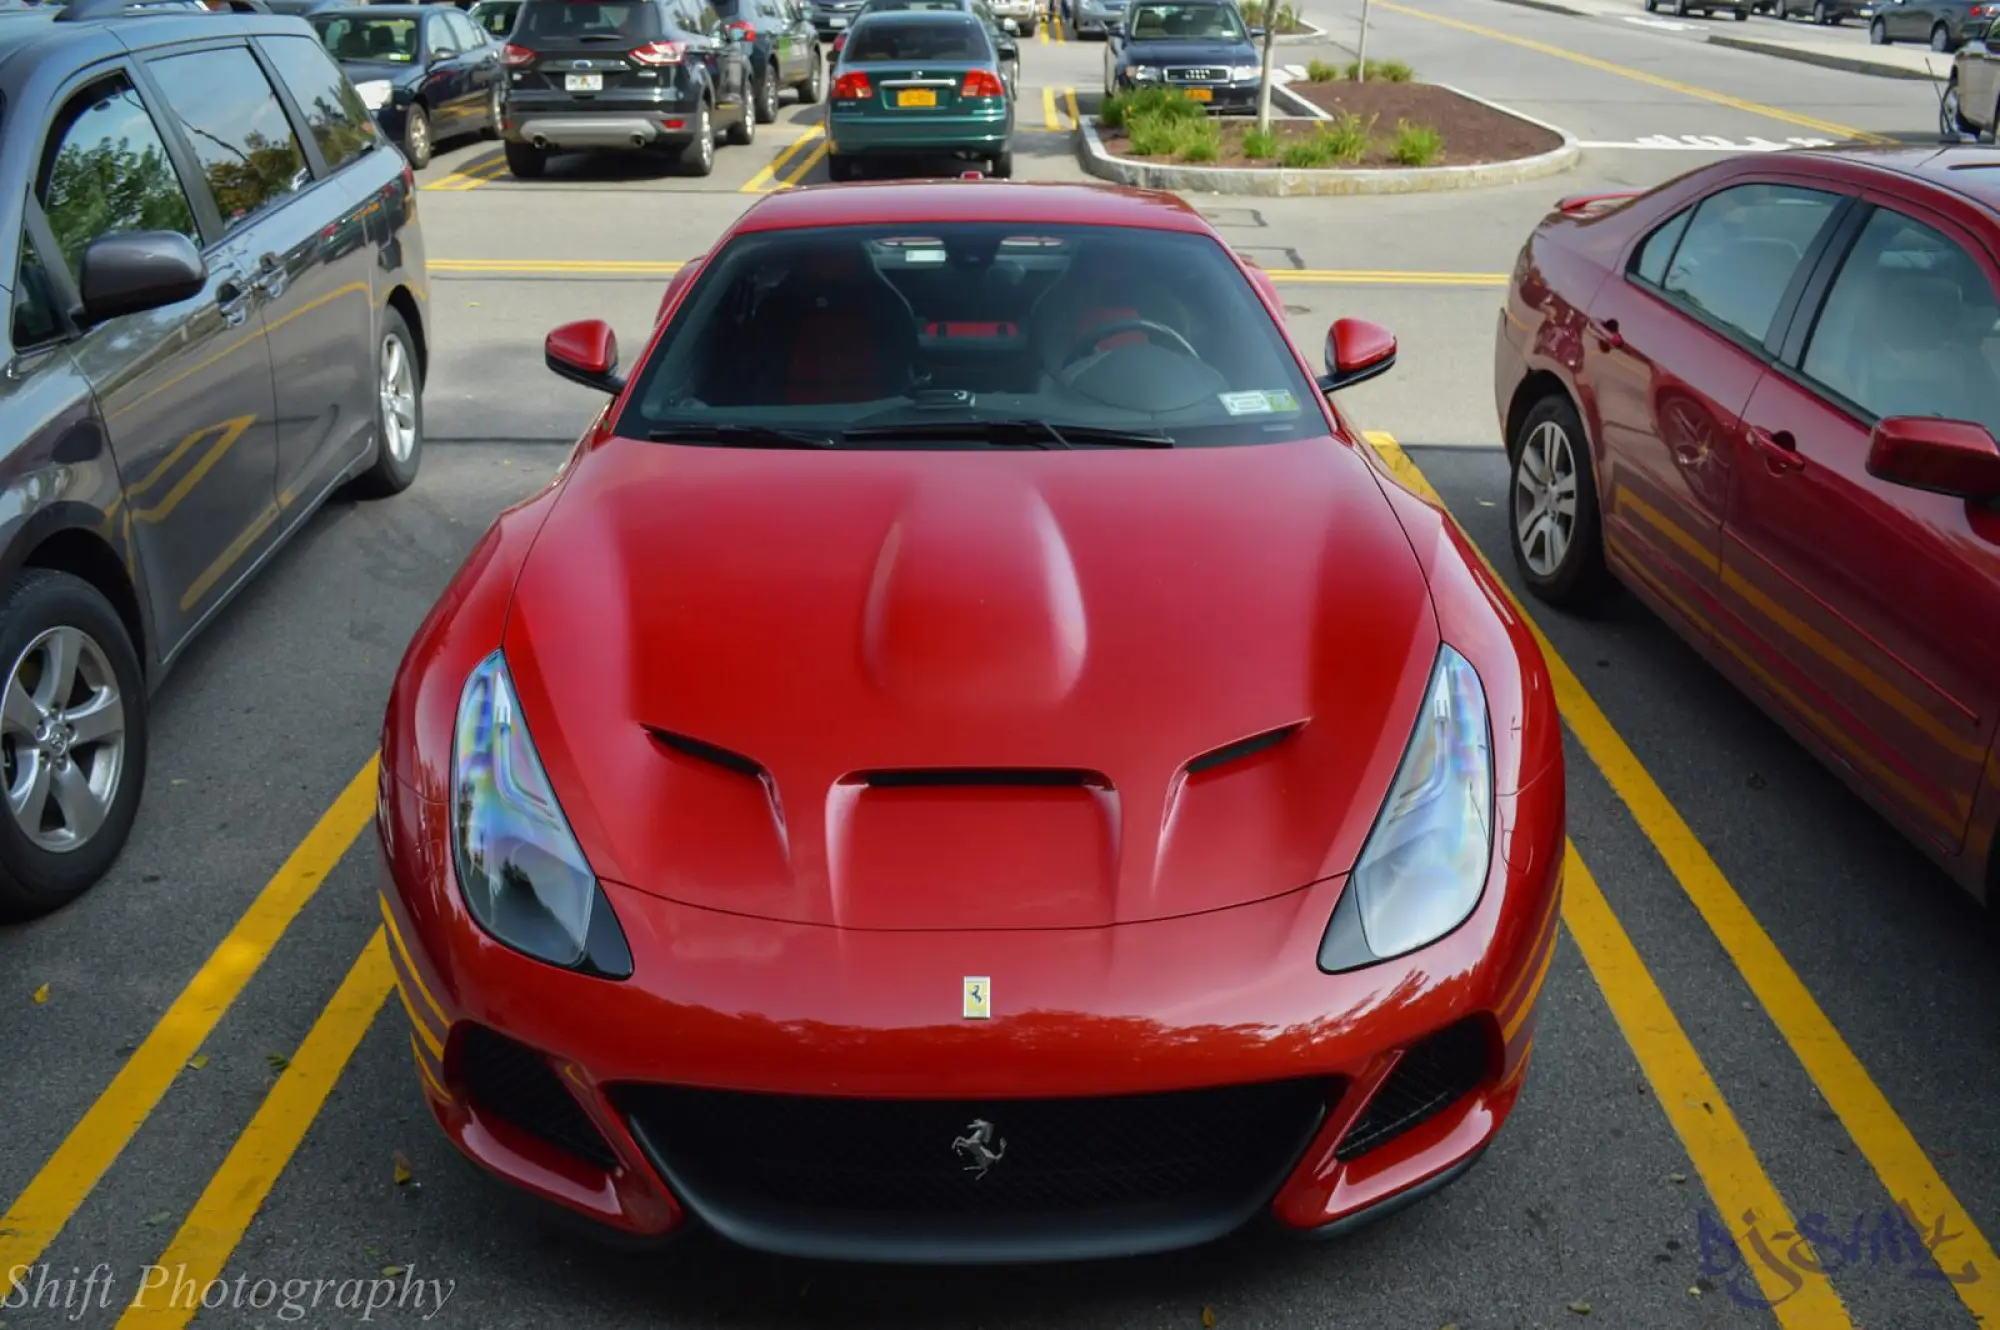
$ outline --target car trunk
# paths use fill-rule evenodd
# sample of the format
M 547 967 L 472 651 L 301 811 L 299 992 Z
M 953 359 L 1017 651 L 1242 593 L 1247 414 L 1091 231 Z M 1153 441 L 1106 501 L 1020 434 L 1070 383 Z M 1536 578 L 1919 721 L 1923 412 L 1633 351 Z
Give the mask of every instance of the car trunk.
M 662 69 L 634 59 L 631 52 L 672 36 L 663 29 L 657 8 L 648 3 L 579 3 L 574 0 L 536 0 L 523 8 L 511 39 L 514 45 L 534 53 L 533 61 L 518 68 L 514 89 L 563 93 L 584 98 L 628 88 L 650 89 L 661 85 Z
M 903 115 L 946 114 L 962 109 L 960 91 L 968 71 L 967 67 L 932 65 L 907 65 L 867 66 L 860 71 L 867 74 L 875 91 L 875 104 L 887 111 Z M 973 105 L 983 105 L 983 99 L 975 99 Z

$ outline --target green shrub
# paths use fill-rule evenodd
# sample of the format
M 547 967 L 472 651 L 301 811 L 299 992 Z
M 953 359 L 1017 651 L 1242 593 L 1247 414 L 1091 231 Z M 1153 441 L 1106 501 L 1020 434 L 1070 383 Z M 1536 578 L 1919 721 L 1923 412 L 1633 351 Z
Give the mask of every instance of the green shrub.
M 1308 63 L 1308 81 L 1314 83 L 1330 83 L 1340 79 L 1341 73 L 1340 68 L 1331 62 L 1320 60 L 1313 60 Z
M 1128 111 L 1128 97 L 1122 94 L 1115 94 L 1103 98 L 1098 114 L 1099 123 L 1106 128 L 1123 128 L 1126 123 Z
M 1334 154 L 1329 137 L 1323 133 L 1295 139 L 1285 145 L 1279 159 L 1283 167 L 1297 169 L 1323 168 L 1333 164 Z
M 1344 71 L 1344 78 L 1348 81 L 1372 81 L 1396 83 L 1406 83 L 1412 81 L 1414 74 L 1410 66 L 1400 61 L 1379 61 L 1369 60 L 1364 71 L 1358 62 L 1349 62 Z
M 1323 122 L 1318 126 L 1315 138 L 1324 145 L 1323 150 L 1331 163 L 1341 165 L 1353 165 L 1362 160 L 1368 150 L 1373 119 L 1364 122 L 1358 114 L 1346 113 L 1331 122 Z
M 1437 130 L 1429 126 L 1412 124 L 1399 120 L 1397 133 L 1391 151 L 1392 158 L 1401 165 L 1420 167 L 1429 165 L 1442 153 L 1443 141 Z
M 1200 127 L 1207 132 L 1188 137 L 1180 151 L 1182 161 L 1193 163 L 1215 162 L 1220 154 L 1220 135 L 1213 123 L 1205 123 Z
M 1278 141 L 1274 131 L 1250 129 L 1243 137 L 1242 144 L 1246 157 L 1257 160 L 1267 160 L 1278 155 Z

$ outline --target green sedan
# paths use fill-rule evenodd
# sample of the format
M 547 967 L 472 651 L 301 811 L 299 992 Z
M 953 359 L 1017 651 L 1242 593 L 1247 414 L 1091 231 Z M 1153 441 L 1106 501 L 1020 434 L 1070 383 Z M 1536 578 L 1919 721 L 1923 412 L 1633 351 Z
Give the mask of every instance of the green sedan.
M 853 179 L 859 158 L 961 156 L 984 160 L 989 175 L 1004 179 L 1012 174 L 1011 138 L 1014 122 L 1014 100 L 996 48 L 978 18 L 964 11 L 908 10 L 865 14 L 848 33 L 840 49 L 827 115 L 828 170 L 834 182 Z

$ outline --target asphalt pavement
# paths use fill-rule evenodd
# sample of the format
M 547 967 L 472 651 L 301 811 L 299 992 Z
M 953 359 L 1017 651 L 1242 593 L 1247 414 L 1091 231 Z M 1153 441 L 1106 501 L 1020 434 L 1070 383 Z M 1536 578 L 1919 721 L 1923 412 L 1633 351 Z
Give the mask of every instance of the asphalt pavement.
M 1546 638 L 1570 731 L 1571 896 L 1525 1097 L 1495 1149 L 1453 1189 L 1344 1241 L 1319 1244 L 1246 1238 L 1168 1259 L 1089 1267 L 964 1273 L 807 1265 L 741 1253 L 701 1238 L 656 1254 L 608 1252 L 463 1166 L 428 1120 L 379 947 L 370 765 L 388 682 L 411 632 L 494 513 L 547 481 L 600 399 L 545 372 L 541 337 L 569 318 L 607 317 L 634 351 L 647 333 L 665 281 L 759 195 L 825 179 L 816 110 L 787 103 L 751 148 L 724 147 L 706 181 L 600 165 L 511 181 L 492 143 L 449 146 L 422 175 L 434 349 L 424 475 L 396 500 L 330 506 L 192 649 L 159 699 L 147 797 L 130 848 L 110 878 L 71 910 L 0 938 L 0 1325 L 130 1327 L 422 1324 L 508 1330 L 545 1326 L 1273 1327 L 1498 1330 L 1567 1326 L 1932 1330 L 2000 1323 L 2000 940 L 1977 908 L 1638 606 L 1626 600 L 1587 622 L 1528 607 Z M 1445 194 L 1333 199 L 1196 198 L 1229 240 L 1273 272 L 1301 343 L 1316 348 L 1341 314 L 1383 321 L 1401 337 L 1400 365 L 1348 402 L 1388 457 L 1438 494 L 1509 579 L 1491 379 L 1493 326 L 1505 276 L 1531 224 L 1560 194 L 1651 184 L 1732 151 L 1934 134 L 1935 96 L 1923 83 L 1805 65 L 1704 42 L 1708 27 L 1781 31 L 1772 19 L 1643 25 L 1616 11 L 1570 16 L 1493 0 L 1370 0 L 1367 53 L 1562 127 L 1587 146 L 1574 172 L 1520 186 Z M 1049 35 L 1025 43 L 1018 175 L 1076 180 L 1071 132 L 1101 90 L 1102 45 Z M 1362 5 L 1313 2 L 1303 13 L 1326 37 L 1279 47 L 1281 65 L 1351 58 Z

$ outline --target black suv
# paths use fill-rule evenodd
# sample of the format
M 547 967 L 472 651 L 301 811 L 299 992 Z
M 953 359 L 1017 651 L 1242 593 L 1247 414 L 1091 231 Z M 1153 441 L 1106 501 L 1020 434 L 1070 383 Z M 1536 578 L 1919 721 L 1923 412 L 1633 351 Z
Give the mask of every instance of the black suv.
M 825 67 L 816 28 L 802 0 L 713 0 L 726 28 L 738 29 L 748 47 L 756 121 L 767 124 L 777 119 L 782 89 L 795 90 L 801 105 L 818 103 L 824 92 Z
M 755 134 L 748 46 L 741 29 L 728 27 L 706 0 L 526 0 L 502 56 L 507 72 L 503 134 L 508 167 L 516 177 L 539 178 L 550 155 L 567 150 L 613 150 L 678 153 L 684 170 L 702 177 L 712 172 L 717 129 L 726 126 L 730 143 L 747 146 Z
M 82 0 L 66 8 L 0 12 L 0 274 L 11 309 L 0 389 L 0 685 L 0 918 L 46 914 L 84 891 L 109 869 L 130 832 L 146 774 L 149 696 L 186 645 L 327 497 L 350 480 L 372 495 L 397 493 L 415 480 L 422 449 L 421 387 L 428 349 L 420 301 L 424 256 L 409 165 L 382 137 L 355 90 L 301 20 L 258 13 L 122 8 L 117 0 Z

